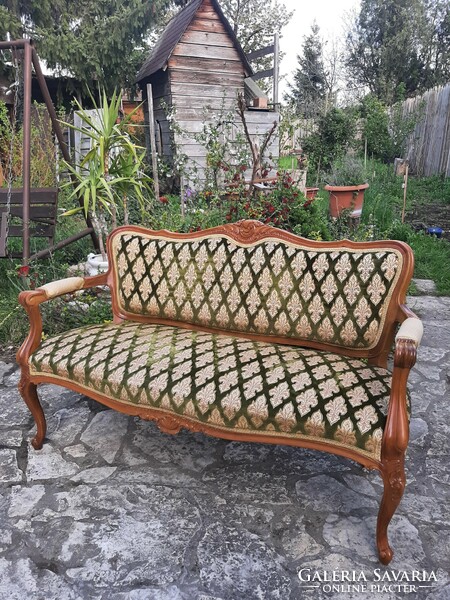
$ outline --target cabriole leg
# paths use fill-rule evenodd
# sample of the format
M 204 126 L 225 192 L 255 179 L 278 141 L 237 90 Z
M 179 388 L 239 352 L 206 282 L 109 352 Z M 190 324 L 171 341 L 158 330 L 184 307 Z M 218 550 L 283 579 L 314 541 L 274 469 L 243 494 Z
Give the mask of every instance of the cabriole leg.
M 43 410 L 38 397 L 37 390 L 37 386 L 22 375 L 21 379 L 18 386 L 20 394 L 31 412 L 36 424 L 36 435 L 31 441 L 32 446 L 37 450 L 42 448 L 42 447 L 46 432 L 46 421 Z
M 399 504 L 404 492 L 406 482 L 406 478 L 404 468 L 404 456 L 396 460 L 383 463 L 382 475 L 384 484 L 384 491 L 379 511 L 377 525 L 377 544 L 380 561 L 386 565 L 392 560 L 393 552 L 388 542 L 387 529 L 390 522 Z

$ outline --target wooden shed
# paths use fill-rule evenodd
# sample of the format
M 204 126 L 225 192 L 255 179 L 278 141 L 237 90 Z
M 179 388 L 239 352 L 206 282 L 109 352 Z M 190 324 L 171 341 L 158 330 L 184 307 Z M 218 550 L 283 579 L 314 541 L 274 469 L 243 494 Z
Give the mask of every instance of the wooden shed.
M 263 105 L 268 98 L 251 78 L 253 71 L 233 30 L 223 13 L 217 0 L 193 0 L 172 18 L 137 75 L 137 82 L 143 91 L 143 99 L 147 100 L 147 84 L 151 83 L 154 108 L 155 127 L 158 153 L 170 162 L 173 157 L 174 148 L 187 155 L 200 173 L 206 163 L 206 149 L 188 134 L 200 133 L 206 122 L 225 109 L 235 111 L 236 128 L 242 127 L 237 112 L 237 93 L 245 94 L 247 104 L 246 119 L 251 136 L 261 137 L 271 129 L 274 120 L 279 121 L 279 115 L 272 110 L 253 107 L 255 97 L 261 99 Z M 175 112 L 175 119 L 179 127 L 187 136 L 172 130 L 167 114 L 167 107 Z M 274 157 L 279 157 L 278 136 L 274 135 L 268 151 Z

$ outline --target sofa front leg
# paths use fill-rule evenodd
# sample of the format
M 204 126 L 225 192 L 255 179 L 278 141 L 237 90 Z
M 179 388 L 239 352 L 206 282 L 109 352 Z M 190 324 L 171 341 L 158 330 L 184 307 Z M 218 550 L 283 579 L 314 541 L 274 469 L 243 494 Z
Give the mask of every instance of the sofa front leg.
M 404 454 L 396 460 L 390 460 L 382 463 L 382 475 L 384 486 L 384 490 L 378 515 L 377 526 L 377 544 L 380 561 L 386 565 L 393 559 L 393 551 L 389 545 L 387 532 L 388 526 L 400 502 L 403 495 L 406 483 L 406 479 L 404 467 Z
M 46 420 L 37 392 L 37 387 L 34 383 L 30 382 L 28 377 L 22 373 L 22 375 L 18 387 L 20 394 L 27 405 L 35 421 L 36 427 L 36 434 L 31 443 L 36 450 L 41 450 L 46 433 Z

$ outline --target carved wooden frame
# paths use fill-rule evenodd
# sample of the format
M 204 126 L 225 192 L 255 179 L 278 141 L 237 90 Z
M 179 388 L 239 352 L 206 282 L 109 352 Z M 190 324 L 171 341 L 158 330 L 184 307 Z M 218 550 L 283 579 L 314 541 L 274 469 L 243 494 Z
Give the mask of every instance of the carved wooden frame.
M 44 289 L 20 292 L 19 300 L 27 312 L 30 323 L 30 332 L 17 353 L 17 360 L 21 368 L 21 378 L 18 387 L 35 420 L 37 431 L 31 443 L 35 449 L 41 449 L 46 433 L 46 421 L 37 393 L 37 384 L 45 382 L 57 384 L 86 395 L 118 411 L 156 422 L 162 432 L 176 434 L 183 428 L 230 440 L 281 444 L 325 451 L 351 459 L 370 469 L 380 470 L 384 485 L 384 491 L 377 520 L 377 546 L 381 563 L 388 564 L 394 554 L 388 543 L 387 527 L 402 497 L 405 486 L 404 458 L 409 438 L 409 421 L 407 412 L 406 387 L 409 373 L 416 360 L 417 345 L 414 340 L 401 338 L 396 341 L 389 408 L 382 443 L 380 460 L 328 441 L 289 438 L 281 435 L 276 438 L 262 434 L 228 431 L 155 409 L 121 403 L 68 380 L 63 380 L 49 374 L 31 375 L 29 367 L 29 357 L 40 346 L 42 331 L 42 319 L 38 305 L 50 299 Z M 411 317 L 418 318 L 405 305 L 406 292 L 413 272 L 414 262 L 412 251 L 406 244 L 396 241 L 354 242 L 347 240 L 335 242 L 318 242 L 305 239 L 288 232 L 267 226 L 257 221 L 242 221 L 205 230 L 186 234 L 169 232 L 165 230 L 153 231 L 135 226 L 125 226 L 117 229 L 108 237 L 108 252 L 111 252 L 114 237 L 124 232 L 144 233 L 180 241 L 199 238 L 208 235 L 222 235 L 242 244 L 253 244 L 268 238 L 281 240 L 318 250 L 326 248 L 374 249 L 387 247 L 400 251 L 403 257 L 402 274 L 392 294 L 382 334 L 374 349 L 348 349 L 324 343 L 303 341 L 277 336 L 268 336 L 238 332 L 221 332 L 230 335 L 270 342 L 309 347 L 353 357 L 366 358 L 370 364 L 386 367 L 388 355 L 394 340 L 396 325 Z M 121 311 L 116 294 L 114 268 L 110 265 L 108 272 L 97 276 L 84 278 L 82 287 L 76 286 L 73 291 L 107 285 L 111 288 L 114 322 L 119 323 L 126 320 L 161 324 L 215 333 L 221 330 L 164 319 L 135 315 L 131 316 Z

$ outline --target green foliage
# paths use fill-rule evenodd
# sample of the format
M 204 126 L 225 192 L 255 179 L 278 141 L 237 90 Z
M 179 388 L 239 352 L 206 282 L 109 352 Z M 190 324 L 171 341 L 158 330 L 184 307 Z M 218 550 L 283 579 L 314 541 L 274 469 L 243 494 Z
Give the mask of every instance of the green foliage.
M 415 276 L 419 278 L 431 279 L 435 282 L 438 294 L 445 295 L 450 295 L 450 244 L 447 240 L 441 239 L 421 233 L 413 233 L 407 240 L 408 244 L 412 247 L 415 257 Z
M 46 107 L 42 104 L 33 103 L 31 116 L 30 149 L 31 160 L 30 167 L 30 181 L 32 187 L 56 187 L 55 147 Z M 0 168 L 5 178 L 5 186 L 8 180 L 10 156 L 12 147 L 12 187 L 22 187 L 23 147 L 23 126 L 19 125 L 14 128 L 11 124 L 5 103 L 0 100 Z
M 347 155 L 333 162 L 330 172 L 324 175 L 324 179 L 328 184 L 338 186 L 356 186 L 367 182 L 368 178 L 367 170 L 362 160 L 356 157 L 349 155 Z
M 378 98 L 389 105 L 438 84 L 447 83 L 450 72 L 448 57 L 450 36 L 450 10 L 447 0 L 362 0 L 359 13 L 354 20 L 347 35 L 345 61 L 350 75 L 356 83 L 366 86 Z
M 224 13 L 235 33 L 245 53 L 253 51 L 272 44 L 275 32 L 279 33 L 281 38 L 283 29 L 290 21 L 295 11 L 289 11 L 285 4 L 279 0 L 221 0 L 220 5 Z M 266 56 L 251 62 L 255 72 L 271 68 L 274 56 Z M 265 79 L 257 82 L 269 93 L 269 86 L 265 84 Z
M 392 154 L 392 146 L 391 137 L 389 131 L 389 118 L 386 106 L 375 95 L 369 94 L 361 101 L 360 114 L 363 124 L 361 144 L 361 151 L 364 151 L 364 146 L 367 141 L 367 150 L 368 156 L 385 161 L 391 160 Z
M 350 146 L 354 139 L 356 128 L 356 122 L 351 111 L 346 111 L 338 108 L 334 108 L 318 119 L 317 131 L 305 139 L 302 147 L 308 156 L 309 164 L 313 171 L 324 171 L 329 170 L 333 161 L 343 156 Z
M 323 49 L 321 40 L 319 34 L 319 28 L 316 22 L 312 22 L 311 33 L 305 37 L 302 46 L 302 54 L 297 56 L 298 63 L 298 67 L 294 75 L 294 82 L 288 84 L 289 91 L 285 98 L 286 101 L 291 104 L 298 115 L 304 118 L 315 118 L 323 112 L 326 95 L 327 82 L 323 59 Z
M 134 144 L 129 134 L 132 113 L 124 119 L 119 118 L 121 103 L 121 93 L 114 92 L 109 101 L 104 90 L 101 103 L 98 107 L 93 98 L 95 110 L 94 118 L 75 101 L 78 111 L 83 123 L 81 129 L 69 123 L 64 123 L 69 127 L 89 137 L 91 148 L 76 167 L 65 161 L 62 163 L 72 176 L 72 181 L 67 182 L 63 187 L 72 187 L 74 180 L 75 185 L 69 197 L 83 197 L 84 212 L 92 215 L 93 223 L 102 245 L 102 238 L 107 232 L 106 213 L 112 215 L 112 227 L 116 226 L 117 210 L 123 210 L 124 220 L 128 223 L 128 198 L 132 194 L 143 210 L 145 210 L 150 188 L 150 180 L 143 171 L 146 150 Z M 79 212 L 82 208 L 78 207 L 65 212 L 69 215 Z
M 164 10 L 168 3 L 166 0 L 118 0 L 108 1 L 88 0 L 48 0 L 16 2 L 2 0 L 0 8 L 0 39 L 5 39 L 8 31 L 12 38 L 33 37 L 40 57 L 45 60 L 48 67 L 60 70 L 66 70 L 87 89 L 94 81 L 110 90 L 117 86 L 132 87 L 137 70 L 143 61 L 142 56 L 146 54 L 148 32 L 155 23 L 158 12 Z

